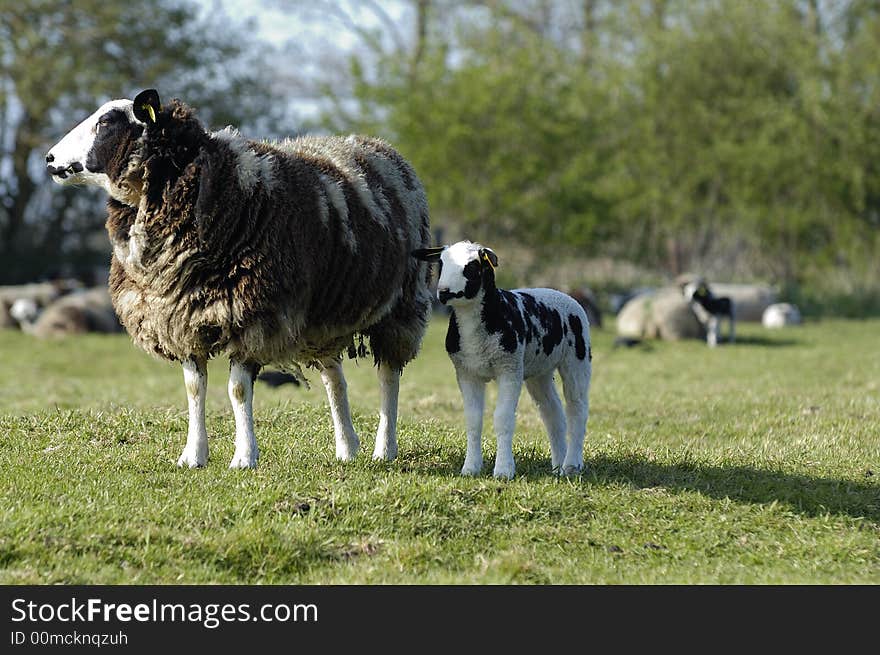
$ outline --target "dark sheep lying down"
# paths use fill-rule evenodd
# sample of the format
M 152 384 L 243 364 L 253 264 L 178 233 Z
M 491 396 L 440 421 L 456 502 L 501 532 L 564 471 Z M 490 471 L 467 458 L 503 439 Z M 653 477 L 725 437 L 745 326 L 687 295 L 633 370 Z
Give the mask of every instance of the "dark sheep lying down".
M 430 304 L 426 267 L 408 255 L 429 242 L 428 209 L 423 187 L 409 164 L 385 142 L 367 137 L 306 137 L 275 143 L 248 140 L 231 128 L 209 134 L 189 107 L 176 99 L 163 107 L 154 89 L 130 99 L 107 102 L 54 146 L 46 156 L 49 174 L 60 184 L 87 183 L 109 191 L 107 228 L 113 247 L 110 282 L 113 306 L 136 344 L 157 356 L 182 363 L 189 403 L 189 434 L 178 466 L 204 466 L 208 455 L 204 417 L 207 359 L 222 353 L 230 358 L 229 394 L 236 420 L 236 449 L 230 467 L 255 467 L 259 451 L 253 433 L 252 384 L 264 364 L 300 371 L 300 364 L 318 368 L 328 393 L 335 432 L 337 458 L 351 460 L 360 446 L 350 416 L 340 355 L 366 339 L 377 365 L 381 391 L 380 422 L 373 457 L 391 459 L 397 454 L 396 423 L 399 374 L 420 348 Z

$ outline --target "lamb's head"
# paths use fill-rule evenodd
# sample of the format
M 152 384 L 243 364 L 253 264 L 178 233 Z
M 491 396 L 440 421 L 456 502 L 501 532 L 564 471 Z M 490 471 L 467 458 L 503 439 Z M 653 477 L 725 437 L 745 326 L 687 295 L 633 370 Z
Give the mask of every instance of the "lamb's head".
M 463 241 L 447 246 L 413 251 L 413 256 L 420 260 L 440 263 L 440 272 L 437 292 L 440 302 L 452 306 L 461 306 L 480 300 L 485 292 L 495 288 L 495 269 L 498 265 L 497 255 L 490 249 L 479 244 L 468 241 Z
M 685 284 L 682 289 L 684 297 L 687 301 L 701 302 L 712 298 L 712 294 L 705 280 L 701 278 L 698 278 Z
M 141 92 L 133 100 L 121 99 L 109 101 L 73 129 L 59 142 L 50 149 L 46 157 L 47 169 L 53 180 L 60 184 L 90 184 L 102 187 L 116 199 L 127 204 L 136 204 L 140 185 L 135 172 L 139 167 L 143 146 L 143 134 L 146 127 L 156 123 L 161 108 L 157 92 L 151 89 Z

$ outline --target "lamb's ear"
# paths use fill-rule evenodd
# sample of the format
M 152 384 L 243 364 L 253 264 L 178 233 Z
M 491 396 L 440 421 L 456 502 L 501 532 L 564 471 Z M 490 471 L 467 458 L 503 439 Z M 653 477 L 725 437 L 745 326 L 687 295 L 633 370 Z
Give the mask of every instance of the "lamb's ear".
M 411 255 L 415 258 L 424 261 L 433 263 L 440 261 L 441 255 L 446 246 L 442 247 L 438 247 L 422 249 L 418 249 L 411 252 Z
M 496 254 L 491 249 L 487 248 L 482 248 L 480 251 L 480 259 L 487 261 L 491 265 L 494 270 L 498 265 L 498 258 Z
M 156 124 L 157 116 L 161 109 L 160 99 L 156 89 L 147 89 L 139 93 L 134 99 L 134 103 L 133 110 L 135 118 L 144 123 L 148 124 Z

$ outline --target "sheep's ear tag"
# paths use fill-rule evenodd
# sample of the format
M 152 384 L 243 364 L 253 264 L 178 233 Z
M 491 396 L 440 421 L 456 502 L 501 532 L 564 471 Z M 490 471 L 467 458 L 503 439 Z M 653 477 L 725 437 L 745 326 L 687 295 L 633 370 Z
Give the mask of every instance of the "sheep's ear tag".
M 488 264 L 489 264 L 490 267 L 494 272 L 495 266 L 492 262 L 488 254 L 484 251 L 482 256 L 484 261 Z
M 134 117 L 144 123 L 150 123 L 155 124 L 157 120 L 157 113 L 161 110 L 161 106 L 159 96 L 155 89 L 149 89 L 141 92 L 134 98 L 133 105 Z

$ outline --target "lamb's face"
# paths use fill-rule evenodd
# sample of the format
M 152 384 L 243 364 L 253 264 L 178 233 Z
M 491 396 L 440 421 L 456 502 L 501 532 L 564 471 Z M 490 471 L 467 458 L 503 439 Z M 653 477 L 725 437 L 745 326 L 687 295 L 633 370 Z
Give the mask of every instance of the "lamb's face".
M 480 260 L 484 250 L 481 245 L 466 241 L 462 241 L 445 248 L 440 257 L 440 273 L 438 285 L 438 298 L 441 303 L 456 306 L 468 304 L 479 297 L 482 286 L 482 277 L 484 262 Z
M 683 295 L 687 301 L 699 301 L 707 298 L 711 295 L 705 282 L 700 279 L 696 280 L 698 281 L 690 282 L 683 287 Z
M 120 193 L 117 183 L 128 167 L 128 160 L 133 144 L 143 133 L 144 123 L 135 118 L 132 100 L 119 99 L 107 102 L 70 132 L 58 143 L 50 149 L 46 157 L 47 169 L 53 180 L 60 184 L 92 184 L 102 187 L 116 198 Z M 127 198 L 117 198 L 123 201 Z

